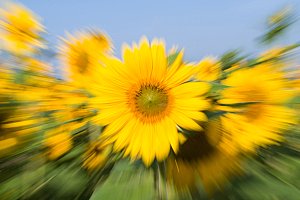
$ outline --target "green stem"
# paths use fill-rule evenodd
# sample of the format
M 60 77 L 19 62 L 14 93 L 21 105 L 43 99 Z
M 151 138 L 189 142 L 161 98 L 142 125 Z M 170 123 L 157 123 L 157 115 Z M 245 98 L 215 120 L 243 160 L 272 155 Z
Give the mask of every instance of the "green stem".
M 164 200 L 168 199 L 167 188 L 165 177 L 166 173 L 165 163 L 156 163 L 154 167 L 154 179 L 155 183 L 156 197 L 157 200 Z

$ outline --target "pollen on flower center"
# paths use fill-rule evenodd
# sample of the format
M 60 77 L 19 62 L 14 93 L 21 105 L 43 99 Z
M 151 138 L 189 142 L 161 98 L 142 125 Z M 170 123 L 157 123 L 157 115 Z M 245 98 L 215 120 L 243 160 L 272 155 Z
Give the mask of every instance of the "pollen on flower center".
M 149 85 L 151 86 L 142 86 L 137 92 L 135 96 L 135 102 L 137 110 L 143 114 L 143 115 L 150 116 L 156 115 L 161 113 L 167 108 L 168 102 L 168 96 L 167 92 L 163 89 L 159 87 Z

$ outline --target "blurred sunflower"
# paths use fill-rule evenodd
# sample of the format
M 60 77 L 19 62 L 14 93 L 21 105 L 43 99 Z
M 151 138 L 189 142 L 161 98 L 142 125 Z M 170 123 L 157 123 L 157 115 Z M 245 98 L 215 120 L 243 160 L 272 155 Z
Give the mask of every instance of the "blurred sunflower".
M 171 147 L 175 153 L 178 151 L 179 141 L 179 134 L 177 130 L 177 126 L 185 129 L 198 131 L 202 130 L 201 126 L 196 122 L 207 121 L 206 115 L 201 111 L 209 108 L 209 104 L 204 95 L 208 91 L 210 87 L 207 83 L 199 82 L 188 82 L 195 71 L 195 66 L 182 63 L 183 52 L 180 52 L 172 64 L 168 66 L 164 43 L 155 39 L 150 45 L 147 39 L 143 38 L 140 43 L 139 48 L 136 44 L 131 50 L 127 45 L 124 49 L 123 54 L 124 63 L 112 58 L 107 60 L 106 66 L 102 68 L 101 74 L 103 75 L 101 85 L 97 85 L 95 96 L 93 103 L 101 112 L 94 118 L 99 124 L 106 127 L 101 136 L 101 137 L 114 144 L 114 150 L 119 151 L 124 150 L 124 156 L 130 156 L 133 160 L 141 158 L 146 165 L 150 165 L 155 158 L 160 161 L 165 159 L 168 155 Z
M 173 157 L 170 157 L 167 161 L 167 183 L 176 187 L 180 192 L 195 192 L 201 184 L 207 193 L 211 194 L 217 190 L 221 190 L 230 179 L 233 176 L 241 173 L 240 163 L 240 159 L 237 153 L 228 153 L 228 151 L 223 151 L 221 146 L 223 142 L 223 130 L 220 124 L 220 120 L 213 119 L 204 127 L 204 131 L 188 138 L 184 144 L 180 146 L 178 154 Z
M 37 17 L 30 11 L 24 7 L 20 5 L 16 4 L 8 4 L 7 9 L 5 10 L 1 9 L 0 13 L 1 17 L 0 23 L 1 29 L 1 38 L 4 44 L 6 49 L 14 53 L 24 53 L 36 51 L 36 47 L 40 48 L 44 47 L 41 38 L 40 33 L 44 32 L 44 28 Z
M 51 130 L 46 133 L 44 141 L 44 145 L 48 148 L 47 157 L 51 160 L 57 159 L 58 158 L 68 152 L 72 147 L 72 138 L 69 129 L 63 126 L 58 126 L 58 127 Z
M 89 145 L 88 149 L 84 155 L 83 157 L 84 157 L 83 167 L 89 170 L 94 170 L 100 168 L 104 166 L 106 161 L 107 161 L 108 157 L 111 152 L 111 147 L 109 144 L 108 146 L 103 143 L 100 141 L 95 141 Z
M 282 140 L 282 134 L 290 125 L 295 123 L 295 114 L 293 110 L 285 106 L 284 103 L 291 98 L 292 93 L 288 87 L 290 83 L 285 77 L 283 73 L 266 64 L 262 64 L 251 68 L 243 68 L 231 74 L 227 79 L 223 81 L 223 84 L 229 87 L 222 91 L 222 99 L 219 100 L 219 103 L 225 105 L 227 111 L 233 111 L 226 114 L 221 118 L 222 124 L 228 135 L 234 141 L 244 150 L 253 151 L 258 146 L 263 146 L 275 143 Z
M 70 133 L 85 126 L 90 119 L 94 114 L 87 106 L 88 97 L 84 91 L 79 89 L 73 85 L 62 83 L 57 82 L 53 83 L 51 87 L 41 88 L 34 88 L 28 92 L 29 96 L 37 99 L 36 102 L 36 106 L 40 113 L 44 113 L 49 121 L 49 123 L 55 123 L 60 125 L 67 129 Z
M 65 113 L 60 116 L 66 119 L 72 115 L 77 116 L 84 115 L 85 109 L 79 109 L 86 104 L 88 97 L 86 92 L 73 85 L 56 79 L 52 77 L 40 77 L 39 82 L 38 83 L 36 79 L 32 80 L 27 80 L 32 85 L 26 86 L 22 85 L 24 92 L 16 94 L 19 98 L 25 101 L 31 102 L 35 102 L 35 107 L 40 110 L 38 112 Z M 60 114 L 56 115 L 59 117 Z
M 17 145 L 21 146 L 30 141 L 30 136 L 33 135 L 39 131 L 39 126 L 43 119 L 37 117 L 38 111 L 30 102 L 26 102 L 22 97 L 24 94 L 24 86 L 14 83 L 15 74 L 14 71 L 10 70 L 3 66 L 0 70 L 0 131 L 1 155 L 4 155 L 8 150 Z
M 6 106 L 4 102 L 2 102 L 7 100 L 2 97 L 1 98 L 1 106 L 5 107 L 3 108 L 1 108 L 0 111 L 0 133 L 1 131 L 0 140 L 0 157 L 1 157 L 10 151 L 13 147 L 17 145 L 18 141 L 17 135 L 16 134 L 9 131 L 8 128 L 10 127 L 4 127 L 8 125 L 7 120 L 9 120 L 12 113 L 13 113 L 13 109 Z
M 16 101 L 12 104 L 11 99 L 7 98 L 0 97 L 1 98 L 0 121 L 0 142 L 1 146 L 0 151 L 1 151 L 0 156 L 5 154 L 10 151 L 13 147 L 17 145 L 20 147 L 28 144 L 31 140 L 31 136 L 37 133 L 40 129 L 40 125 L 44 120 L 40 118 L 37 118 L 36 114 L 36 110 L 30 106 L 20 105 L 22 104 L 16 105 Z
M 214 81 L 220 78 L 221 72 L 221 67 L 220 63 L 214 58 L 212 57 L 207 57 L 200 61 L 197 66 L 198 70 L 196 74 L 196 79 L 200 80 L 201 81 Z
M 60 48 L 61 59 L 66 67 L 66 73 L 68 77 L 72 80 L 81 84 L 85 83 L 88 80 L 92 79 L 93 76 L 98 73 L 97 69 L 101 66 L 104 58 L 112 53 L 112 46 L 109 38 L 104 34 L 98 31 L 89 31 L 91 32 L 78 33 L 74 36 L 68 35 L 67 39 L 63 39 L 64 43 Z

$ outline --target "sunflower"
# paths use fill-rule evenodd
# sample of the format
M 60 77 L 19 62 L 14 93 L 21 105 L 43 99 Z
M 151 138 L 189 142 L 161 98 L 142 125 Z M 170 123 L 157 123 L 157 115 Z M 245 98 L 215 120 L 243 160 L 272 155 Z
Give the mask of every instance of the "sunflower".
M 64 43 L 60 48 L 60 55 L 61 59 L 66 67 L 66 74 L 71 80 L 83 83 L 89 79 L 95 74 L 97 74 L 97 70 L 101 64 L 102 60 L 107 56 L 111 54 L 112 50 L 111 42 L 107 36 L 99 31 L 91 31 L 87 32 L 80 32 L 74 35 L 68 35 L 67 39 L 63 39 Z
M 23 84 L 20 88 L 20 84 L 14 83 L 14 79 L 15 73 L 11 70 L 6 68 L 6 66 L 1 66 L 0 73 L 0 131 L 1 155 L 4 155 L 9 152 L 8 150 L 16 146 L 21 147 L 29 143 L 31 138 L 28 137 L 36 133 L 40 130 L 40 125 L 43 119 L 37 117 L 37 111 L 36 107 L 26 101 L 20 96 L 24 96 L 24 89 Z
M 214 81 L 220 78 L 221 72 L 221 66 L 220 64 L 215 58 L 211 57 L 207 57 L 200 61 L 197 66 L 198 70 L 196 74 L 196 78 L 199 80 L 204 81 Z
M 229 87 L 222 91 L 222 99 L 218 102 L 228 107 L 227 111 L 234 111 L 224 115 L 221 120 L 223 125 L 227 132 L 229 138 L 236 142 L 242 150 L 253 151 L 258 146 L 270 145 L 282 140 L 282 134 L 290 125 L 295 123 L 295 116 L 293 110 L 285 106 L 285 102 L 291 98 L 291 92 L 288 88 L 290 82 L 285 78 L 283 73 L 266 64 L 262 64 L 251 68 L 243 68 L 231 74 L 227 79 L 223 81 L 223 84 Z
M 202 130 L 201 126 L 196 122 L 206 121 L 207 117 L 201 111 L 209 108 L 209 104 L 204 95 L 208 91 L 210 87 L 207 83 L 199 82 L 188 82 L 195 71 L 195 67 L 190 64 L 186 64 L 182 62 L 183 52 L 180 52 L 174 61 L 169 67 L 163 42 L 154 39 L 150 45 L 146 38 L 143 38 L 138 46 L 134 43 L 133 49 L 125 45 L 123 53 L 123 62 L 113 58 L 107 60 L 105 65 L 101 70 L 102 81 L 100 85 L 95 86 L 95 97 L 91 103 L 100 110 L 99 114 L 95 118 L 96 122 L 102 126 L 106 126 L 101 137 L 114 144 L 114 150 L 119 151 L 124 150 L 124 156 L 130 156 L 133 160 L 141 158 L 146 165 L 150 165 L 155 158 L 159 161 L 163 160 L 168 156 L 171 146 L 175 154 L 178 150 L 179 138 L 177 127 L 184 129 L 198 131 Z
M 90 144 L 88 149 L 84 155 L 84 158 L 83 167 L 89 170 L 94 170 L 103 167 L 105 164 L 111 151 L 111 147 L 109 144 L 108 146 L 103 144 L 101 141 L 96 141 Z
M 33 15 L 33 13 L 22 6 L 17 4 L 8 4 L 7 9 L 5 10 L 1 10 L 0 12 L 1 17 L 0 21 L 0 25 L 2 30 L 1 35 L 6 49 L 12 52 L 17 53 L 22 53 L 33 52 L 36 47 L 40 48 L 44 46 L 41 40 L 40 33 L 44 32 L 44 28 L 39 21 L 37 17 Z
M 1 105 L 0 114 L 0 142 L 1 146 L 0 151 L 0 157 L 9 153 L 10 153 L 13 147 L 23 147 L 31 142 L 31 136 L 39 132 L 40 130 L 40 126 L 42 119 L 36 117 L 35 114 L 36 114 L 35 109 L 28 106 L 22 105 L 16 99 L 12 99 L 16 102 L 11 103 L 11 98 L 8 96 L 0 96 L 0 107 Z
M 178 154 L 173 157 L 170 157 L 167 161 L 167 183 L 172 186 L 173 186 L 181 192 L 189 192 L 193 193 L 197 190 L 198 186 L 202 184 L 206 192 L 209 194 L 222 189 L 227 182 L 229 182 L 231 177 L 241 173 L 240 160 L 237 150 L 233 153 L 223 149 L 224 137 L 223 131 L 219 119 L 213 119 L 204 127 L 204 131 L 188 138 L 184 144 L 180 146 Z
M 48 148 L 48 150 L 47 157 L 51 160 L 57 159 L 58 158 L 68 152 L 72 147 L 72 138 L 69 132 L 70 132 L 68 129 L 63 127 L 64 126 L 60 126 L 51 130 L 46 133 L 44 142 L 44 146 Z

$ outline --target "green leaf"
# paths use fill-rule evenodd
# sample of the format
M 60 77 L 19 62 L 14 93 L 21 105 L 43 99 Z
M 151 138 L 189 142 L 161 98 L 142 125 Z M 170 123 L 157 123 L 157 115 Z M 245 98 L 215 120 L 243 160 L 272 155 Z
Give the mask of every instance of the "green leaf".
M 222 65 L 222 70 L 224 70 L 228 69 L 234 65 L 238 63 L 242 60 L 246 58 L 246 56 L 240 56 L 240 50 L 231 50 L 226 52 L 221 56 L 220 61 Z
M 296 104 L 300 104 L 300 96 L 295 96 L 295 97 L 291 99 L 288 103 L 289 104 L 293 104 L 291 105 Z
M 113 170 L 110 175 L 106 182 L 99 186 L 95 191 L 90 200 L 106 199 L 131 200 L 139 200 L 141 199 L 146 200 L 150 200 L 155 199 L 154 183 L 153 176 L 153 172 L 145 169 L 141 167 L 137 167 L 131 164 L 127 161 L 122 160 L 118 163 Z
M 221 90 L 223 90 L 230 87 L 231 86 L 227 86 L 220 83 L 210 83 L 211 87 L 210 91 L 208 92 L 213 93 L 215 93 Z
M 296 19 L 290 9 L 283 8 L 277 12 L 276 12 L 271 16 L 269 18 L 269 22 L 267 26 L 267 30 L 265 34 L 260 37 L 260 41 L 266 44 L 269 44 L 273 42 L 278 38 L 284 34 L 290 26 L 296 22 Z

